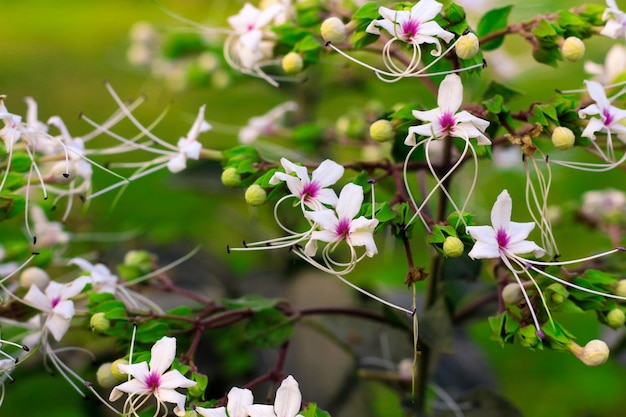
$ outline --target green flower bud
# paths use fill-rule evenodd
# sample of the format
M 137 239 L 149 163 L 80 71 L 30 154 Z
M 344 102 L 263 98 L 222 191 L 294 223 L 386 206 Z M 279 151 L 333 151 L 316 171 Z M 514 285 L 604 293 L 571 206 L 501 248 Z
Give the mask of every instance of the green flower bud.
M 393 139 L 395 135 L 395 131 L 393 126 L 391 122 L 385 119 L 381 119 L 376 121 L 370 125 L 369 132 L 372 139 L 378 142 L 385 142 Z
M 448 257 L 454 258 L 458 257 L 462 255 L 464 251 L 464 245 L 462 241 L 458 237 L 454 236 L 447 236 L 443 244 L 443 248 L 444 254 Z
M 585 46 L 581 39 L 572 36 L 565 39 L 561 47 L 561 52 L 565 60 L 572 62 L 578 61 L 582 59 L 585 53 Z
M 28 289 L 33 285 L 37 286 L 39 289 L 43 290 L 47 286 L 50 281 L 49 274 L 44 270 L 38 267 L 28 267 L 22 271 L 19 277 L 19 283 L 21 287 Z
M 557 305 L 562 303 L 566 300 L 565 299 L 562 294 L 556 293 L 552 293 L 551 297 L 551 301 L 555 304 Z
M 99 312 L 91 316 L 90 321 L 90 326 L 93 332 L 103 333 L 110 328 L 110 322 L 105 316 L 105 312 Z
M 106 389 L 111 388 L 118 384 L 119 384 L 119 380 L 112 374 L 111 369 L 111 362 L 107 362 L 99 366 L 96 374 L 96 378 L 99 385 Z
M 267 193 L 262 187 L 257 184 L 253 184 L 246 189 L 244 197 L 247 203 L 252 206 L 259 206 L 265 203 L 267 197 Z
M 230 167 L 225 169 L 222 173 L 221 177 L 221 181 L 225 186 L 230 187 L 235 187 L 239 185 L 241 181 L 241 176 L 237 172 L 236 168 Z
M 282 60 L 282 67 L 284 71 L 288 74 L 297 74 L 302 70 L 303 66 L 303 61 L 302 56 L 298 53 L 294 52 L 290 52 L 284 56 Z
M 119 371 L 117 365 L 122 364 L 129 364 L 128 360 L 124 359 L 118 359 L 111 363 L 110 365 L 110 369 L 113 376 L 119 381 L 124 381 L 128 379 L 128 375 Z
M 604 341 L 595 339 L 588 342 L 583 349 L 582 355 L 580 359 L 588 366 L 597 366 L 603 364 L 608 359 L 610 351 L 608 347 Z
M 615 294 L 622 297 L 626 297 L 626 279 L 623 279 L 618 281 L 615 291 Z
M 478 53 L 479 49 L 479 41 L 476 35 L 471 32 L 461 36 L 455 46 L 455 51 L 457 56 L 462 59 L 469 59 L 473 57 Z
M 511 283 L 506 285 L 503 289 L 502 294 L 502 298 L 505 304 L 514 305 L 520 302 L 523 298 L 523 294 L 519 284 L 515 283 Z
M 626 316 L 624 312 L 618 308 L 610 310 L 606 317 L 607 323 L 611 328 L 616 329 L 623 326 L 626 321 Z
M 563 150 L 571 148 L 574 145 L 575 137 L 574 133 L 568 128 L 559 126 L 554 129 L 551 137 L 553 145 L 557 148 Z
M 144 250 L 130 250 L 125 254 L 124 261 L 124 265 L 130 266 L 138 268 L 141 272 L 146 273 L 152 271 L 152 265 L 155 260 L 155 256 L 149 252 Z
M 346 37 L 346 26 L 339 18 L 335 17 L 330 17 L 323 22 L 320 29 L 321 34 L 324 40 L 328 42 L 335 43 L 340 43 L 344 41 Z

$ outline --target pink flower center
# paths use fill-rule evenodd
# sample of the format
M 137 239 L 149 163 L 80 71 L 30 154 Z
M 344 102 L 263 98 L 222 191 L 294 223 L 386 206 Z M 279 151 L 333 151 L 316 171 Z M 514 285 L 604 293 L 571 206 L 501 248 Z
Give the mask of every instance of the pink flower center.
M 454 114 L 453 114 L 449 112 L 445 112 L 440 116 L 439 121 L 439 123 L 441 127 L 442 132 L 444 132 L 447 134 L 453 134 L 456 123 L 455 119 Z
M 500 249 L 506 249 L 510 241 L 509 237 L 504 229 L 500 228 L 496 233 L 496 241 Z
M 604 125 L 606 126 L 610 126 L 614 121 L 614 116 L 610 111 L 609 109 L 604 109 L 602 110 L 602 114 L 604 117 Z
M 336 227 L 335 234 L 336 232 L 337 237 L 344 239 L 346 238 L 349 233 L 350 227 L 350 219 L 345 218 L 341 218 L 343 219 L 340 219 Z
M 61 300 L 61 298 L 60 296 L 56 296 L 58 297 L 54 297 L 51 301 L 51 304 L 52 308 L 55 308 Z
M 321 187 L 319 185 L 316 181 L 313 181 L 309 183 L 304 185 L 303 189 L 300 194 L 300 198 L 304 200 L 305 201 L 309 201 L 312 199 L 316 198 Z
M 145 380 L 145 384 L 146 388 L 152 392 L 154 392 L 158 390 L 160 385 L 160 375 L 157 371 L 152 371 L 147 377 Z
M 419 28 L 419 22 L 415 20 L 410 19 L 406 21 L 401 23 L 401 29 L 402 37 L 405 41 L 409 42 L 413 40 L 413 38 L 417 35 Z

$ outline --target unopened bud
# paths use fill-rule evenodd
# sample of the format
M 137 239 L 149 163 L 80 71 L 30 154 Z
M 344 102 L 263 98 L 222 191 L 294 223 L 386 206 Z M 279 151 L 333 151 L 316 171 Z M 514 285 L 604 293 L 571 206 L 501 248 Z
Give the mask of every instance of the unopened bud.
M 610 351 L 608 347 L 605 342 L 601 340 L 596 339 L 588 342 L 583 349 L 582 357 L 580 358 L 586 365 L 591 366 L 597 366 L 603 364 L 608 359 Z
M 611 328 L 616 329 L 622 327 L 626 321 L 626 316 L 624 312 L 618 308 L 610 310 L 606 317 L 607 323 Z
M 282 60 L 282 67 L 284 71 L 288 74 L 296 74 L 302 71 L 303 65 L 303 61 L 302 57 L 299 53 L 295 52 L 290 52 L 284 56 Z
M 626 279 L 623 279 L 618 281 L 615 291 L 615 294 L 622 297 L 626 297 Z
M 479 41 L 476 35 L 471 32 L 461 36 L 455 46 L 455 51 L 457 56 L 462 59 L 469 59 L 473 57 L 478 53 L 479 49 Z
M 462 241 L 458 237 L 454 236 L 447 236 L 443 244 L 443 248 L 444 254 L 448 257 L 454 258 L 458 257 L 462 255 L 464 251 L 464 245 Z
M 253 184 L 246 189 L 244 197 L 246 202 L 252 206 L 259 206 L 265 203 L 267 197 L 267 193 L 262 187 L 257 184 Z
M 106 389 L 111 388 L 116 385 L 119 384 L 119 380 L 112 374 L 111 369 L 111 362 L 107 362 L 99 366 L 96 374 L 96 378 L 99 385 Z
M 118 359 L 116 360 L 110 364 L 110 369 L 113 376 L 119 381 L 123 381 L 128 379 L 128 375 L 127 374 L 122 372 L 118 369 L 118 365 L 121 364 L 126 365 L 129 363 L 128 360 L 124 359 Z
M 72 163 L 67 163 L 64 161 L 57 161 L 51 168 L 46 177 L 46 181 L 50 183 L 65 185 L 69 183 L 75 179 L 74 167 Z
M 585 53 L 585 46 L 582 40 L 576 37 L 571 36 L 565 39 L 561 47 L 561 52 L 566 61 L 574 62 L 578 61 L 582 59 Z
M 335 43 L 340 43 L 344 41 L 346 37 L 346 26 L 339 18 L 335 17 L 330 17 L 323 22 L 320 29 L 323 39 L 328 42 Z
M 103 333 L 107 331 L 110 327 L 110 322 L 105 316 L 105 312 L 99 312 L 91 316 L 90 321 L 90 326 L 93 332 Z
M 378 142 L 385 142 L 393 139 L 395 135 L 395 131 L 393 126 L 391 122 L 385 119 L 381 119 L 376 121 L 370 125 L 369 133 L 372 139 Z
M 37 286 L 38 288 L 42 290 L 47 287 L 50 280 L 49 274 L 44 270 L 38 267 L 28 267 L 22 271 L 19 277 L 19 283 L 21 287 L 28 289 L 33 285 Z
M 230 187 L 235 187 L 239 185 L 241 181 L 241 176 L 237 172 L 236 168 L 230 167 L 225 169 L 222 173 L 221 177 L 221 181 L 225 186 Z
M 551 137 L 553 145 L 557 148 L 563 150 L 571 148 L 574 144 L 575 140 L 575 136 L 573 132 L 568 128 L 559 126 L 554 129 Z
M 145 250 L 130 250 L 125 254 L 124 259 L 124 265 L 138 268 L 141 273 L 147 273 L 153 270 L 152 264 L 155 260 L 156 256 Z
M 520 302 L 523 298 L 523 294 L 519 284 L 515 283 L 510 283 L 505 286 L 502 291 L 502 298 L 505 304 L 514 305 Z

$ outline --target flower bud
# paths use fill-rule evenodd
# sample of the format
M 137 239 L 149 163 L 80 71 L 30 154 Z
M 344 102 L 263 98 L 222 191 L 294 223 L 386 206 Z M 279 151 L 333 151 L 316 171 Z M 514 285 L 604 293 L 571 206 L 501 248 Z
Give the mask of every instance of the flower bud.
M 120 371 L 117 366 L 117 365 L 121 364 L 125 365 L 129 363 L 128 360 L 124 359 L 118 359 L 111 363 L 110 365 L 110 369 L 113 376 L 119 381 L 123 381 L 128 379 L 128 375 L 124 373 L 120 372 Z
M 294 52 L 290 52 L 284 56 L 282 60 L 282 67 L 284 71 L 288 74 L 297 74 L 302 70 L 303 66 L 303 61 L 302 56 L 298 53 Z
M 262 187 L 257 184 L 253 184 L 246 189 L 244 197 L 247 203 L 252 206 L 259 206 L 265 203 L 267 197 L 267 193 Z
M 626 321 L 626 316 L 624 312 L 618 308 L 610 310 L 606 317 L 607 323 L 611 328 L 616 329 L 622 327 Z
M 519 284 L 515 283 L 509 283 L 503 288 L 502 293 L 502 298 L 505 304 L 514 305 L 520 302 L 523 298 L 523 294 Z
M 103 333 L 110 328 L 110 322 L 105 316 L 105 312 L 99 312 L 91 316 L 90 321 L 90 326 L 93 332 Z
M 225 169 L 222 173 L 221 177 L 221 181 L 225 186 L 230 187 L 235 187 L 239 185 L 241 181 L 241 176 L 237 172 L 236 168 L 230 167 Z
M 346 26 L 339 18 L 335 17 L 330 17 L 323 22 L 320 29 L 323 39 L 328 42 L 335 43 L 340 43 L 344 41 L 346 37 Z
M 581 360 L 588 366 L 597 366 L 603 364 L 608 358 L 610 351 L 608 347 L 605 342 L 601 340 L 596 339 L 588 342 L 583 349 Z
M 473 57 L 478 53 L 479 49 L 479 41 L 476 35 L 471 32 L 461 36 L 455 46 L 455 51 L 457 56 L 462 59 L 469 59 Z
M 130 250 L 125 254 L 124 259 L 124 265 L 138 268 L 140 272 L 145 273 L 151 272 L 153 269 L 152 265 L 155 260 L 155 256 L 149 252 L 144 250 Z
M 378 142 L 385 142 L 393 139 L 395 135 L 395 131 L 393 126 L 391 122 L 385 119 L 381 119 L 376 121 L 370 125 L 369 132 L 372 139 Z
M 554 129 L 551 137 L 553 145 L 557 148 L 563 150 L 571 148 L 574 145 L 575 137 L 574 133 L 568 128 L 559 126 Z
M 572 36 L 565 39 L 561 47 L 561 52 L 566 61 L 575 62 L 580 60 L 583 58 L 585 51 L 585 46 L 581 39 Z
M 462 255 L 464 251 L 464 245 L 462 241 L 458 237 L 454 236 L 447 236 L 443 244 L 443 248 L 444 254 L 448 257 L 454 258 L 458 257 Z
M 617 285 L 615 290 L 615 294 L 622 297 L 626 297 L 626 279 L 622 279 L 617 282 Z
M 19 277 L 19 283 L 21 287 L 28 289 L 33 285 L 37 286 L 39 289 L 43 290 L 47 286 L 50 281 L 49 274 L 44 270 L 38 267 L 28 267 L 22 271 Z
M 96 378 L 99 385 L 106 389 L 111 388 L 118 384 L 119 384 L 119 380 L 112 374 L 111 369 L 111 362 L 107 362 L 99 366 L 96 374 Z
M 64 161 L 58 161 L 51 167 L 46 177 L 46 182 L 56 184 L 66 185 L 76 178 L 75 177 L 73 162 L 72 164 L 70 161 L 69 165 Z

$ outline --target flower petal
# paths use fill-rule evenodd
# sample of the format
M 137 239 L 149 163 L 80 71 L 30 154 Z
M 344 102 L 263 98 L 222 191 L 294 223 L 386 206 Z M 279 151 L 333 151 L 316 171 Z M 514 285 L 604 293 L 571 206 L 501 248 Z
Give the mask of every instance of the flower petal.
M 185 413 L 185 408 L 186 396 L 172 389 L 160 389 L 155 393 L 155 397 L 159 400 L 165 402 L 176 404 L 176 406 L 174 409 L 174 413 L 178 416 L 184 416 L 186 412 Z
M 160 388 L 170 389 L 179 388 L 187 388 L 195 386 L 198 383 L 189 379 L 182 375 L 179 371 L 174 369 L 167 372 L 163 374 L 160 378 Z
M 248 417 L 247 407 L 253 404 L 253 396 L 252 392 L 248 389 L 242 389 L 237 387 L 233 387 L 228 394 L 228 405 L 227 403 L 228 415 L 230 417 Z
M 196 406 L 195 411 L 199 414 L 204 417 L 228 417 L 226 413 L 226 408 L 224 407 L 211 408 L 207 408 Z
M 353 219 L 357 215 L 361 208 L 364 196 L 362 187 L 353 183 L 349 183 L 343 187 L 340 193 L 336 209 L 337 214 L 339 218 Z
M 302 396 L 297 382 L 291 375 L 284 379 L 277 391 L 274 406 L 275 411 L 277 416 L 284 417 L 295 417 L 298 412 L 301 408 L 302 402 Z
M 247 407 L 247 411 L 250 417 L 278 417 L 274 411 L 274 407 L 270 405 L 253 404 L 253 405 Z
M 463 86 L 460 77 L 455 74 L 449 74 L 444 79 L 440 85 L 438 95 L 437 103 L 443 114 L 444 113 L 449 113 L 454 114 L 461 106 L 463 98 Z
M 315 182 L 322 188 L 335 184 L 344 174 L 344 167 L 341 165 L 331 160 L 327 159 L 322 162 L 312 173 L 312 182 Z
M 508 230 L 509 225 L 511 216 L 512 208 L 512 200 L 506 189 L 501 192 L 493 206 L 491 213 L 491 220 L 494 231 L 499 229 Z
M 149 364 L 150 370 L 153 372 L 157 372 L 161 375 L 165 373 L 171 366 L 176 354 L 176 339 L 173 337 L 168 337 L 164 336 L 154 344 L 151 350 L 151 358 Z

